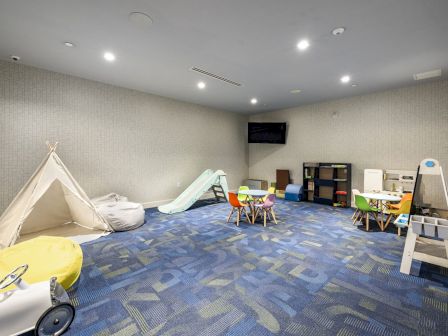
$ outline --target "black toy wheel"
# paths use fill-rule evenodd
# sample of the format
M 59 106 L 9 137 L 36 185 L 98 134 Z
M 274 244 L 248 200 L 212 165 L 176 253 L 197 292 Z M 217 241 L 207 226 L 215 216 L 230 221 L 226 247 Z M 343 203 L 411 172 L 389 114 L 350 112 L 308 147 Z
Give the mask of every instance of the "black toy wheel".
M 66 303 L 62 303 L 48 309 L 39 319 L 36 325 L 35 332 L 35 336 L 58 336 L 63 334 L 70 326 L 73 321 L 75 314 L 75 310 L 72 304 Z

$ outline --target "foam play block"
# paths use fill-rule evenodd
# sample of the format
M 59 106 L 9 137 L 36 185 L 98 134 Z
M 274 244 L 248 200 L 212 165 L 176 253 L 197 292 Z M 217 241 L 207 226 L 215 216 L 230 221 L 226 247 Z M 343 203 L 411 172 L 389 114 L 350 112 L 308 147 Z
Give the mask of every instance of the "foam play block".
M 302 199 L 303 191 L 303 187 L 302 185 L 294 184 L 288 184 L 285 191 L 285 200 L 296 201 L 301 201 Z
M 284 199 L 285 197 L 285 191 L 283 190 L 276 190 L 276 197 L 279 198 Z

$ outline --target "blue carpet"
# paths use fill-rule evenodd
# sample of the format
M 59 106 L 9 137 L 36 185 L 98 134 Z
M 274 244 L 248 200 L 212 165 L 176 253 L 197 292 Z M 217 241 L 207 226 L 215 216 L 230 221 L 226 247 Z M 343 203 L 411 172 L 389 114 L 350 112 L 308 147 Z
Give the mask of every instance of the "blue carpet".
M 130 232 L 116 233 L 83 245 L 84 262 L 80 281 L 68 292 L 77 310 L 76 318 L 68 335 L 230 335 L 340 335 L 448 335 L 448 273 L 446 269 L 414 263 L 411 277 L 398 272 L 405 239 L 393 233 L 367 232 L 350 224 L 351 210 L 305 203 L 278 201 L 276 208 L 279 225 L 270 224 L 266 229 L 261 224 L 251 225 L 243 222 L 239 227 L 225 222 L 229 209 L 228 204 L 215 204 L 197 208 L 175 215 L 165 215 L 153 210 L 147 210 L 145 226 Z

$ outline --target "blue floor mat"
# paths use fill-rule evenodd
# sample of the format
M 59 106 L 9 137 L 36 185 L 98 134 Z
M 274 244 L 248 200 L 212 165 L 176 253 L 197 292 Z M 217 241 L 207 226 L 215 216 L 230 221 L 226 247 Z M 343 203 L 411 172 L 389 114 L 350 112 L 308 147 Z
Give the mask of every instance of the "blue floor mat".
M 173 215 L 162 214 L 153 209 L 146 211 L 146 224 L 133 231 L 112 234 L 83 245 L 84 261 L 80 281 L 68 292 L 78 312 L 68 335 L 254 335 L 448 335 L 448 271 L 444 269 L 414 262 L 411 276 L 398 272 L 405 239 L 392 232 L 367 232 L 351 224 L 351 210 L 306 203 L 279 201 L 275 204 L 279 225 L 271 223 L 265 228 L 259 224 L 252 225 L 242 221 L 239 227 L 225 221 L 230 209 L 228 204 L 212 204 Z

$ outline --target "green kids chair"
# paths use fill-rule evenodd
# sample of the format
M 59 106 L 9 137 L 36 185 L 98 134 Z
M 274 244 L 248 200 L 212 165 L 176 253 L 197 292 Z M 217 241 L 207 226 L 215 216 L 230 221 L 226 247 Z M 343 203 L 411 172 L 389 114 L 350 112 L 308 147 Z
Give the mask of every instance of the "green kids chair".
M 241 194 L 238 193 L 238 199 L 239 201 L 244 203 L 253 201 L 253 198 L 250 196 L 245 195 Z M 250 190 L 251 189 L 247 186 L 240 186 L 238 191 L 246 190 Z
M 365 214 L 365 217 L 366 231 L 369 231 L 369 214 L 372 213 L 375 218 L 376 222 L 377 222 L 381 230 L 381 225 L 378 220 L 378 215 L 379 209 L 370 205 L 369 204 L 366 198 L 360 195 L 355 195 L 355 204 L 358 210 L 358 214 L 356 216 L 354 220 L 353 225 L 355 225 L 358 220 L 362 223 L 362 220 Z

